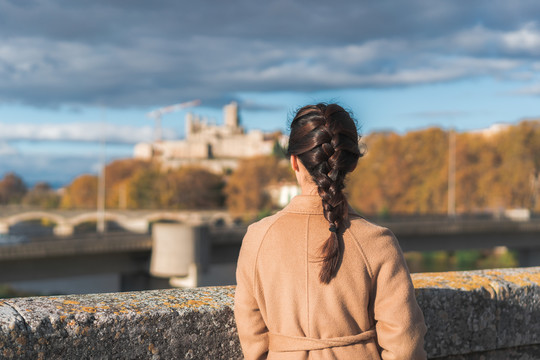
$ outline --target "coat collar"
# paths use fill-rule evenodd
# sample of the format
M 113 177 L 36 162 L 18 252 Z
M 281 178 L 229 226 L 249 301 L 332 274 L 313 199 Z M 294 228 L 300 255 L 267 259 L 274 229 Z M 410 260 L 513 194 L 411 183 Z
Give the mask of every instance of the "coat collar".
M 310 214 L 322 214 L 323 210 L 322 201 L 319 195 L 298 195 L 291 199 L 291 200 L 287 206 L 282 210 L 285 212 L 295 213 Z
M 312 214 L 323 214 L 323 210 L 322 201 L 319 195 L 298 195 L 292 198 L 290 202 L 282 211 L 291 213 Z M 349 205 L 348 207 L 349 213 L 356 214 L 354 210 Z

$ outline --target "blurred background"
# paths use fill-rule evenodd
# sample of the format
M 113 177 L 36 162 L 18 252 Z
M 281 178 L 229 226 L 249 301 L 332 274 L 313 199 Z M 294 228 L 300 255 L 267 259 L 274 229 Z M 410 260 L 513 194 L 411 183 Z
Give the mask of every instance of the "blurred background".
M 233 284 L 235 260 L 246 225 L 280 209 L 299 192 L 285 157 L 289 121 L 297 108 L 311 103 L 336 101 L 354 113 L 367 151 L 346 185 L 351 206 L 368 219 L 391 228 L 398 237 L 412 272 L 459 270 L 540 265 L 540 22 L 540 3 L 525 0 L 460 2 L 413 0 L 398 2 L 344 1 L 331 4 L 325 1 L 222 2 L 142 1 L 129 2 L 46 0 L 3 1 L 0 9 L 0 297 L 42 294 L 83 293 L 168 287 Z M 183 230 L 165 236 L 181 236 L 183 240 L 157 239 L 153 228 L 156 223 L 180 224 Z M 181 266 L 167 265 L 166 257 L 181 258 Z

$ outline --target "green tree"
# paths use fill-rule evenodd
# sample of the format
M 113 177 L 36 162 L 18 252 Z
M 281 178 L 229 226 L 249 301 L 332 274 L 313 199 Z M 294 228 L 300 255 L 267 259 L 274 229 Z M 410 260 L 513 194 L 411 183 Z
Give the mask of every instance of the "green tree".
M 273 156 L 279 159 L 286 159 L 287 155 L 287 151 L 280 143 L 278 139 L 276 139 L 273 146 L 272 153 Z

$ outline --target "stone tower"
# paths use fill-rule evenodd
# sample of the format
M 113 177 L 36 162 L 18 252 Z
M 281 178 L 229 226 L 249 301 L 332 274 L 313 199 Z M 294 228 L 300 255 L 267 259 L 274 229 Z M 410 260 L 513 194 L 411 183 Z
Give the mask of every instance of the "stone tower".
M 238 109 L 238 105 L 236 102 L 232 102 L 229 104 L 224 106 L 223 110 L 224 114 L 224 124 L 226 127 L 233 128 L 238 128 L 239 126 Z
M 185 116 L 185 137 L 188 138 L 193 132 L 194 124 L 195 120 L 196 120 L 194 115 L 191 113 L 187 113 Z

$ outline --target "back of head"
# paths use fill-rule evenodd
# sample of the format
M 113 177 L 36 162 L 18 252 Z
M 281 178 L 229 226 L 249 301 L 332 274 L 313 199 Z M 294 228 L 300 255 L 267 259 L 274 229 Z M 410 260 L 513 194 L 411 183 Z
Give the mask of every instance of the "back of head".
M 322 267 L 320 275 L 321 282 L 328 283 L 336 275 L 341 254 L 340 243 L 344 228 L 344 223 L 347 218 L 348 205 L 343 191 L 345 175 L 355 169 L 358 159 L 362 156 L 358 143 L 358 134 L 355 122 L 347 111 L 337 104 L 318 104 L 305 106 L 298 110 L 291 124 L 291 131 L 289 139 L 288 154 L 296 156 L 306 168 L 317 186 L 322 201 L 325 217 L 329 224 L 329 237 L 321 248 Z

